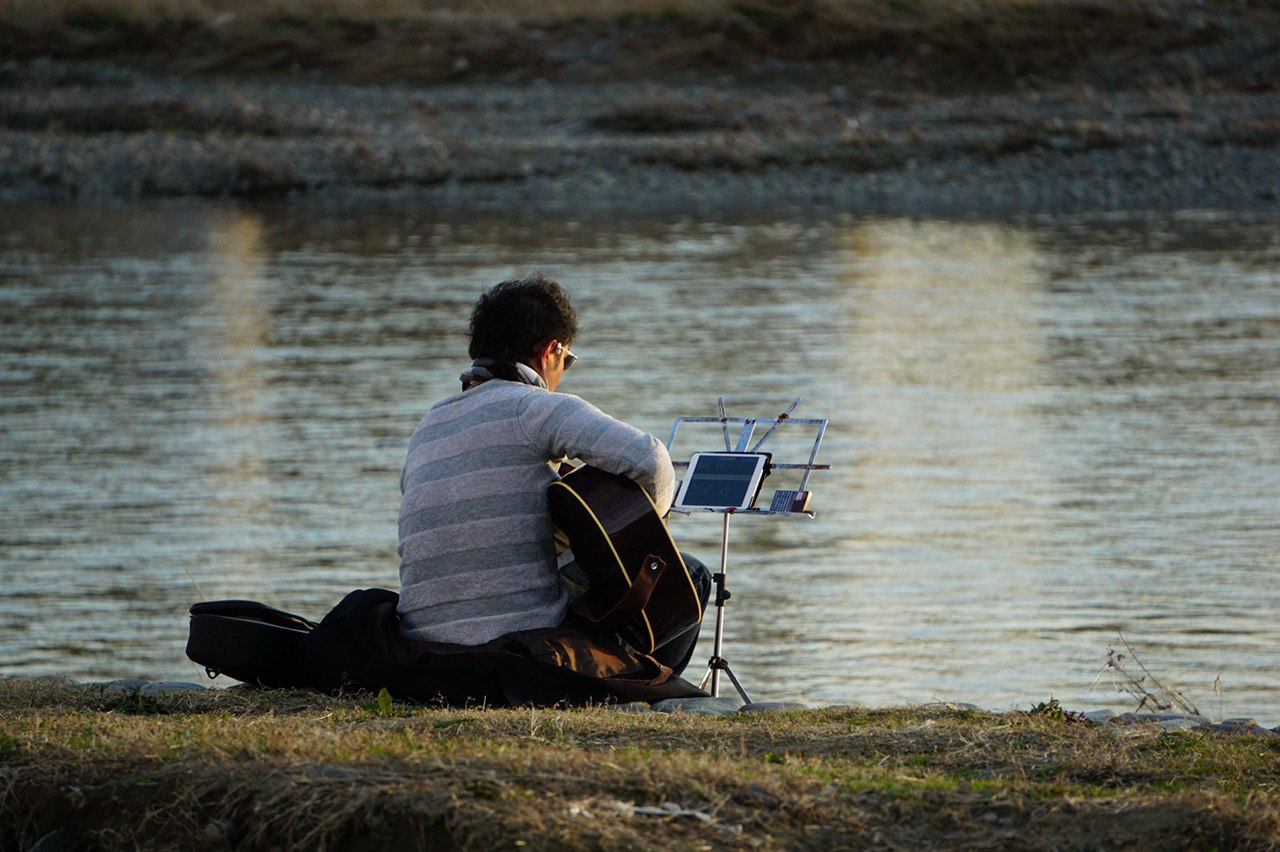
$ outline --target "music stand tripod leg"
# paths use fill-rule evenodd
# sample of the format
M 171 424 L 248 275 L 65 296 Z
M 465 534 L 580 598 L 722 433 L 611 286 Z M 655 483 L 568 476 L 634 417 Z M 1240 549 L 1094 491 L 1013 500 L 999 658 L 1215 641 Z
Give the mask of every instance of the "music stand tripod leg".
M 725 607 L 731 594 L 727 588 L 727 568 L 728 534 L 730 512 L 723 512 L 723 519 L 720 570 L 714 577 L 716 589 L 715 605 L 717 609 L 713 651 L 707 670 L 699 685 L 699 689 L 705 689 L 709 680 L 711 685 L 711 695 L 719 698 L 719 673 L 723 670 L 729 677 L 744 703 L 751 703 L 751 699 L 730 667 L 728 661 L 722 656 Z

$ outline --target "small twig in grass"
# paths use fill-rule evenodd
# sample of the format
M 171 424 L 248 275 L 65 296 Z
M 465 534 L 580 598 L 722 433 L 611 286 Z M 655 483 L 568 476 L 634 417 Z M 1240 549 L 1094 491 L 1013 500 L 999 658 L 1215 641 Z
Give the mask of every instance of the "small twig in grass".
M 1108 645 L 1108 657 L 1103 671 L 1109 671 L 1117 688 L 1138 700 L 1135 712 L 1148 708 L 1154 712 L 1174 711 L 1199 715 L 1199 710 L 1180 693 L 1162 682 L 1151 673 L 1137 655 L 1129 640 L 1122 634 L 1117 635 L 1127 653 L 1117 653 L 1113 645 Z M 1141 674 L 1137 675 L 1126 666 L 1136 666 Z M 1102 675 L 1100 671 L 1095 685 Z
M 201 601 L 205 601 L 209 600 L 196 580 L 189 567 L 183 567 L 186 572 L 188 577 L 192 583 L 200 597 Z

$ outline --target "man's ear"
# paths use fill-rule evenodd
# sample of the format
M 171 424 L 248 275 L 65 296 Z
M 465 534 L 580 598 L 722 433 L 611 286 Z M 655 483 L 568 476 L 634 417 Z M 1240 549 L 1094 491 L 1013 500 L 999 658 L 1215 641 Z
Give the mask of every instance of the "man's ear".
M 539 348 L 537 351 L 539 359 L 542 362 L 551 357 L 559 343 L 559 341 L 553 338 Z

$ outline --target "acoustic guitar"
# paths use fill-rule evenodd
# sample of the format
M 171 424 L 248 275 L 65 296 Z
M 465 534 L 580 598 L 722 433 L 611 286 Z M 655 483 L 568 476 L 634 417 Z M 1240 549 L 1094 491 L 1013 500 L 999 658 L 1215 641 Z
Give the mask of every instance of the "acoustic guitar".
M 651 498 L 638 484 L 628 478 L 583 465 L 565 474 L 550 486 L 548 494 L 552 520 L 568 538 L 576 561 L 589 577 L 590 589 L 573 605 L 574 612 L 595 625 L 615 631 L 639 652 L 648 653 L 702 619 L 702 603 L 686 566 Z

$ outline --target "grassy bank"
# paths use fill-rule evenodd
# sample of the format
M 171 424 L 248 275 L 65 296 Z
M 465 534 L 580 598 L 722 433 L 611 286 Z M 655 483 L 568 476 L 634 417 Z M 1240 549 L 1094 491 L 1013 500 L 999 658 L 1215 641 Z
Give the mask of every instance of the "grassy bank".
M 1280 843 L 1280 763 L 1276 738 L 1083 722 L 1057 710 L 997 715 L 939 707 L 904 710 L 837 709 L 707 717 L 597 710 L 440 710 L 292 693 L 207 692 L 165 696 L 113 695 L 43 684 L 0 682 L 0 846 L 21 849 L 57 829 L 66 848 L 283 848 L 506 848 L 836 848 L 846 846 L 993 846 L 1003 848 L 1267 848 Z
M 0 51 L 11 57 L 112 58 L 186 71 L 279 72 L 317 71 L 349 82 L 568 79 L 607 80 L 697 72 L 853 76 L 864 86 L 948 90 L 1079 81 L 1106 87 L 1173 85 L 1214 89 L 1275 90 L 1280 9 L 1275 3 L 1180 0 L 929 0 L 917 3 L 870 0 L 318 0 L 12 0 L 0 6 Z

